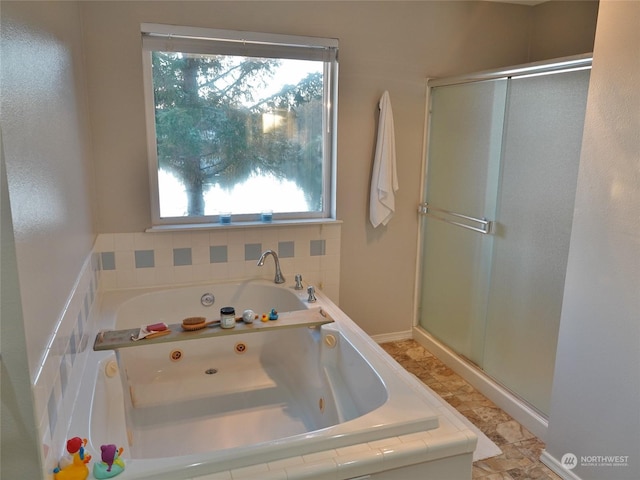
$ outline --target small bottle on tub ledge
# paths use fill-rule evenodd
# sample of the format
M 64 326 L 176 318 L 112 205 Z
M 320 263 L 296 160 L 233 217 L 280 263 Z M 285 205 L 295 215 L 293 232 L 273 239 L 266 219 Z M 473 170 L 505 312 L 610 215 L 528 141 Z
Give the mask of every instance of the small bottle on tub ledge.
M 220 311 L 220 324 L 221 328 L 226 329 L 234 328 L 236 323 L 235 315 L 235 311 L 234 307 L 222 307 Z

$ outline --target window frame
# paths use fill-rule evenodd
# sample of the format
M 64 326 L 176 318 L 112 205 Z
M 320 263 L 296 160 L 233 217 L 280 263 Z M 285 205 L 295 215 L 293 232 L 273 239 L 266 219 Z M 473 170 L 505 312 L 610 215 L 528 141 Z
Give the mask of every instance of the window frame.
M 221 224 L 219 215 L 160 217 L 160 196 L 158 178 L 158 166 L 152 60 L 152 51 L 194 51 L 200 53 L 234 54 L 241 50 L 243 55 L 270 56 L 274 58 L 292 58 L 324 60 L 324 93 L 325 103 L 323 111 L 323 207 L 321 211 L 291 212 L 273 212 L 273 223 L 302 223 L 336 219 L 337 125 L 338 72 L 338 39 L 192 27 L 147 23 L 141 23 L 141 42 L 148 166 L 150 193 L 152 227 L 166 227 L 177 225 L 217 226 Z M 250 214 L 236 214 L 232 213 L 232 225 L 260 223 L 260 213 Z

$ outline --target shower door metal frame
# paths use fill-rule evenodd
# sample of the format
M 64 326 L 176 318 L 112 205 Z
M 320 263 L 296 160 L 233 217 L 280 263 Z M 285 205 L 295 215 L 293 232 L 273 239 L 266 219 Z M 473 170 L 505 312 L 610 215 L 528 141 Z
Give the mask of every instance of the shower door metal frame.
M 551 60 L 518 65 L 504 69 L 497 69 L 484 71 L 458 76 L 448 77 L 440 79 L 426 78 L 425 124 L 423 141 L 420 198 L 417 209 L 420 227 L 429 210 L 437 210 L 426 203 L 426 181 L 428 173 L 429 160 L 428 155 L 429 150 L 431 103 L 431 89 L 435 87 L 477 82 L 496 79 L 505 79 L 549 74 L 579 70 L 591 69 L 593 53 L 564 57 Z M 422 266 L 424 258 L 424 239 L 423 229 L 419 228 L 417 239 L 417 267 L 415 272 L 414 291 L 413 328 L 419 327 L 419 319 L 422 285 Z M 472 217 L 467 217 L 484 224 L 481 228 L 474 228 L 468 225 L 456 225 L 490 235 L 494 224 L 486 219 L 476 219 Z M 454 217 L 462 214 L 455 213 Z

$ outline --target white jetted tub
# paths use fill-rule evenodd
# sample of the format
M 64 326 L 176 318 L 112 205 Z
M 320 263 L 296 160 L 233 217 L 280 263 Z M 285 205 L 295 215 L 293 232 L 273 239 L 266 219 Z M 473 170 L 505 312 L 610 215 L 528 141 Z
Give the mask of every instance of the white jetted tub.
M 330 323 L 314 326 L 302 325 L 277 328 L 278 322 L 256 320 L 253 326 L 238 325 L 234 330 L 222 330 L 217 326 L 182 334 L 182 340 L 139 340 L 130 347 L 91 353 L 85 369 L 81 392 L 74 411 L 71 434 L 89 438 L 89 452 L 99 452 L 101 443 L 123 446 L 126 468 L 118 479 L 275 479 L 349 479 L 371 474 L 371 478 L 408 480 L 430 474 L 457 480 L 470 478 L 472 454 L 477 437 L 449 413 L 440 399 L 400 367 L 321 292 L 317 292 L 318 303 L 306 303 L 306 293 L 260 280 L 229 284 L 212 284 L 169 289 L 112 291 L 103 294 L 99 331 L 131 329 L 159 322 L 178 324 L 186 317 L 199 316 L 218 320 L 221 306 L 234 306 L 238 315 L 250 308 L 260 315 L 274 309 L 286 317 L 321 312 Z M 216 298 L 212 306 L 202 306 L 200 297 L 209 292 Z

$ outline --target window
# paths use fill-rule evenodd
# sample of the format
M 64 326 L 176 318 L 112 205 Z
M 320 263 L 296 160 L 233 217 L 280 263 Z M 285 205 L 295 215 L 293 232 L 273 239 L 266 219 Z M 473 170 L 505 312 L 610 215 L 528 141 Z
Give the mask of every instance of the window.
M 151 24 L 142 24 L 142 38 L 153 224 L 200 223 L 216 223 L 231 213 L 233 222 L 259 221 L 263 212 L 272 212 L 273 220 L 334 218 L 337 76 L 337 40 L 317 38 L 219 30 Z

